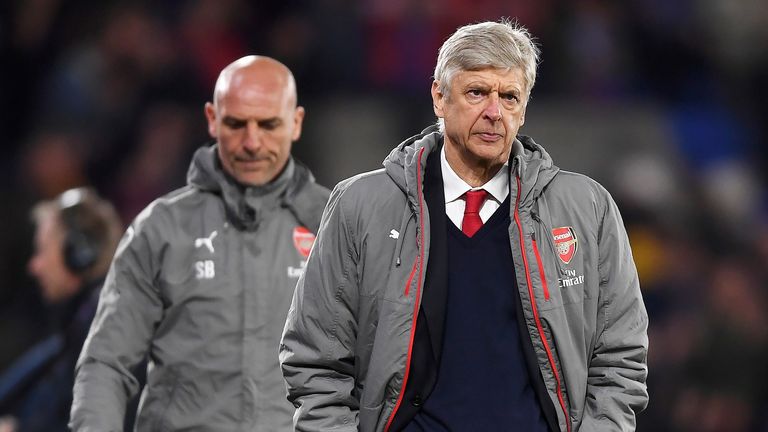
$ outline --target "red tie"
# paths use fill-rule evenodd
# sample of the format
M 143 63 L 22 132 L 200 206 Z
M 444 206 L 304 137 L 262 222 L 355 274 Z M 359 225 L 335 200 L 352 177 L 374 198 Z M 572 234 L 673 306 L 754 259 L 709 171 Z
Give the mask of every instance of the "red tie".
M 466 204 L 462 224 L 462 232 L 469 237 L 471 237 L 482 227 L 483 223 L 480 217 L 479 212 L 487 196 L 487 191 L 480 189 L 482 190 L 470 191 L 465 192 L 465 200 Z

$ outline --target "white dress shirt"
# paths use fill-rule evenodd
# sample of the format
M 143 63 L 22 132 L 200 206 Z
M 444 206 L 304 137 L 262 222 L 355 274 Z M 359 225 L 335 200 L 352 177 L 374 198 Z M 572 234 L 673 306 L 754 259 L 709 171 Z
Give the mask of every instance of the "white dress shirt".
M 465 200 L 463 196 L 467 191 L 484 189 L 488 194 L 487 198 L 480 210 L 479 215 L 484 224 L 500 206 L 509 193 L 508 162 L 486 183 L 480 187 L 474 189 L 458 176 L 448 163 L 445 154 L 445 146 L 441 150 L 441 165 L 444 188 L 446 214 L 456 227 L 460 229 L 464 214 L 465 204 Z

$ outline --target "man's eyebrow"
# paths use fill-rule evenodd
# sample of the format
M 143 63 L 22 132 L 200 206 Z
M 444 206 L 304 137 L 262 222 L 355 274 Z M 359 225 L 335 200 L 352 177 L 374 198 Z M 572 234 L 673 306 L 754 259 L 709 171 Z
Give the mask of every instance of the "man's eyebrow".
M 246 120 L 236 117 L 235 117 L 231 115 L 227 115 L 221 120 L 224 122 L 232 123 L 235 122 L 245 122 Z
M 517 96 L 521 96 L 519 95 L 523 92 L 521 90 L 515 87 L 512 87 L 508 88 L 499 90 L 501 94 L 507 94 Z

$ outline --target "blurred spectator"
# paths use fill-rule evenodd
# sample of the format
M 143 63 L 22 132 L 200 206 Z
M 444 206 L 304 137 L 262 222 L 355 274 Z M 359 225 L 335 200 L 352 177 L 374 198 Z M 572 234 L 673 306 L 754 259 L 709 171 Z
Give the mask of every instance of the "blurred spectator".
M 194 0 L 185 3 L 181 11 L 181 19 L 178 30 L 182 48 L 189 57 L 192 68 L 191 72 L 197 80 L 197 85 L 207 89 L 212 87 L 220 71 L 232 61 L 246 54 L 248 47 L 245 42 L 245 31 L 248 3 L 241 0 Z
M 154 198 L 180 186 L 179 181 L 186 173 L 187 165 L 181 161 L 187 161 L 196 147 L 190 145 L 193 127 L 189 110 L 176 104 L 162 104 L 158 103 L 150 107 L 141 119 L 136 144 L 136 149 L 123 160 L 119 169 L 113 173 L 114 180 L 111 192 L 123 221 L 131 220 Z
M 77 133 L 66 131 L 46 131 L 39 134 L 29 142 L 22 156 L 20 173 L 26 192 L 37 197 L 47 198 L 55 196 L 65 190 L 86 183 L 87 144 L 83 136 Z
M 99 197 L 91 188 L 69 189 L 54 200 L 40 202 L 33 208 L 32 217 L 36 224 L 35 251 L 29 262 L 28 270 L 38 281 L 42 296 L 48 305 L 57 331 L 30 349 L 0 376 L 0 415 L 4 416 L 0 422 L 0 427 L 5 431 L 36 431 L 45 432 L 66 431 L 74 379 L 74 367 L 96 309 L 99 291 L 122 230 L 121 224 L 112 205 Z
M 746 432 L 755 430 L 758 410 L 766 395 L 765 384 L 768 380 L 768 371 L 765 367 L 768 362 L 768 320 L 765 313 L 766 309 L 765 293 L 757 288 L 762 275 L 757 270 L 755 256 L 741 255 L 719 258 L 708 292 L 704 293 L 706 301 L 705 313 L 697 330 L 692 336 L 690 354 L 680 370 L 682 374 L 680 394 L 673 408 L 675 426 L 681 431 L 714 432 Z

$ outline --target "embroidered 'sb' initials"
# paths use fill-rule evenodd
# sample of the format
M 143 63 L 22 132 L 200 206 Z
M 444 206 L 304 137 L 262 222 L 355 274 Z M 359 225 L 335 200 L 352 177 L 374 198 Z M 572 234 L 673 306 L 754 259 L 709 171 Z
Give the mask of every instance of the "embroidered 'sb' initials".
M 215 266 L 213 260 L 204 260 L 195 262 L 196 279 L 213 279 L 215 276 Z

